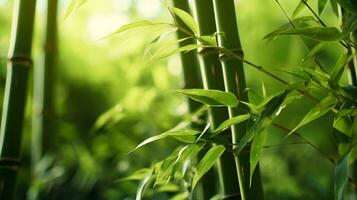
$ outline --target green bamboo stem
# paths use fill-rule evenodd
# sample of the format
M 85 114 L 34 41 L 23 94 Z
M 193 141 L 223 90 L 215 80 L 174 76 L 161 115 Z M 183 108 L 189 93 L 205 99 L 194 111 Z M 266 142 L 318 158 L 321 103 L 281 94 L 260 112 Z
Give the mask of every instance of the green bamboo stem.
M 242 56 L 243 58 L 243 52 L 241 47 L 236 19 L 234 0 L 213 0 L 217 31 L 225 34 L 218 34 L 218 43 L 220 47 L 229 49 Z M 238 176 L 241 195 L 242 200 L 252 199 L 253 200 L 258 199 L 260 200 L 264 199 L 263 195 L 262 184 L 260 178 L 259 164 L 257 167 L 253 176 L 252 185 L 250 188 L 249 183 L 249 170 L 250 166 L 249 161 L 249 150 L 243 152 L 239 155 L 235 155 L 236 168 Z M 244 91 L 246 88 L 246 84 L 242 60 L 233 58 L 224 54 L 220 54 L 220 59 L 222 66 L 225 86 L 225 90 L 236 95 L 239 100 L 248 101 L 248 95 Z M 232 126 L 232 143 L 237 144 L 246 132 L 246 123 L 242 123 L 238 125 Z M 229 115 L 232 117 L 242 114 L 242 109 L 238 108 L 229 108 Z
M 58 0 L 47 0 L 46 24 L 44 46 L 43 64 L 37 65 L 34 69 L 34 111 L 33 122 L 32 145 L 32 164 L 35 165 L 43 155 L 43 151 L 48 150 L 51 143 L 52 133 L 54 129 L 53 126 L 54 104 L 53 100 L 54 86 L 55 69 L 57 62 L 58 49 L 57 46 L 57 8 Z
M 200 70 L 199 65 L 197 59 L 197 53 L 194 51 L 191 51 L 183 53 L 185 52 L 180 53 L 180 56 L 182 64 L 184 81 L 184 89 L 197 88 L 202 88 L 202 80 L 200 74 Z M 214 170 L 210 170 L 201 180 L 202 192 L 201 197 L 199 193 L 198 195 L 200 199 L 209 199 L 215 195 L 217 191 L 215 182 L 211 181 L 216 177 Z M 173 0 L 173 6 L 177 8 L 181 9 L 189 13 L 190 13 L 189 5 L 187 0 Z M 189 112 L 193 113 L 201 107 L 201 104 L 191 99 L 188 99 Z M 179 46 L 182 47 L 191 44 L 195 44 L 196 40 L 192 38 L 179 43 Z M 189 37 L 189 35 L 181 31 L 177 31 L 177 38 L 181 39 Z M 203 130 L 204 126 L 203 128 L 201 124 L 193 123 L 191 125 L 194 129 Z M 181 26 L 185 27 L 184 23 L 177 18 L 174 20 Z M 200 153 L 199 157 L 203 157 L 203 156 L 207 151 L 203 149 Z
M 209 48 L 203 48 L 198 50 L 198 56 L 200 64 L 203 83 L 205 89 L 211 89 L 224 90 L 223 74 L 221 66 L 219 60 L 219 54 L 216 50 Z M 229 196 L 233 198 L 240 194 L 239 193 L 238 179 L 235 170 L 235 166 L 234 159 L 232 153 L 226 151 L 219 160 L 218 165 L 218 169 L 222 193 L 227 197 Z M 195 10 L 195 16 L 198 23 L 199 33 L 201 35 L 213 35 L 216 31 L 212 0 L 194 0 Z M 229 117 L 226 108 L 211 108 L 209 111 L 209 116 L 211 124 L 211 128 L 215 129 L 218 125 Z M 226 133 L 227 136 L 230 137 L 230 133 Z
M 197 55 L 195 51 L 188 51 L 190 52 L 180 53 L 181 64 L 182 63 L 184 83 L 184 89 L 195 88 L 202 88 L 202 82 L 200 76 L 200 70 L 198 66 Z M 173 6 L 183 10 L 189 13 L 190 13 L 189 5 L 187 0 L 173 0 Z M 189 111 L 192 113 L 199 109 L 201 105 L 200 103 L 191 99 L 188 99 Z M 195 39 L 191 38 L 193 39 L 188 39 L 183 41 L 179 43 L 179 47 L 187 46 L 187 45 L 196 43 Z M 177 31 L 177 39 L 181 39 L 189 37 L 190 36 L 181 31 Z M 184 26 L 184 24 L 179 20 L 181 19 L 176 18 L 175 20 L 181 25 L 179 26 Z
M 7 71 L 7 77 L 4 98 L 4 102 L 0 134 L 0 199 L 11 200 L 14 194 L 16 178 L 20 163 L 20 158 L 21 137 L 24 118 L 24 114 L 27 92 L 27 86 L 29 70 L 32 65 L 31 54 L 33 29 L 36 0 L 17 0 L 15 4 L 12 33 Z

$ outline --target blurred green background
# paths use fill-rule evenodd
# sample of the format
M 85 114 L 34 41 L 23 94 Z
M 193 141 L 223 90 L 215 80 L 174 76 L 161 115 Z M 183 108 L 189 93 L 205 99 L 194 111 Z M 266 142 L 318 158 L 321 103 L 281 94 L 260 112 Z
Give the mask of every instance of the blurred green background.
M 42 176 L 37 180 L 31 180 L 30 165 L 30 152 L 32 96 L 31 87 L 28 99 L 23 145 L 23 167 L 19 177 L 16 199 L 35 199 L 38 193 L 42 199 L 134 199 L 138 182 L 132 181 L 120 182 L 116 181 L 163 158 L 171 152 L 176 143 L 170 140 L 154 143 L 132 154 L 127 155 L 138 143 L 148 137 L 169 129 L 179 122 L 187 111 L 185 99 L 172 91 L 183 86 L 179 56 L 174 56 L 169 59 L 147 64 L 143 56 L 145 46 L 156 36 L 148 31 L 133 32 L 102 38 L 126 23 L 144 19 L 159 21 L 171 21 L 170 16 L 163 2 L 159 0 L 91 0 L 85 3 L 70 16 L 64 20 L 64 11 L 71 0 L 61 0 L 60 5 L 59 27 L 60 59 L 56 72 L 55 102 L 56 106 L 56 129 L 52 134 L 51 154 L 46 155 L 37 168 Z M 271 200 L 299 199 L 316 200 L 333 199 L 331 179 L 334 165 L 307 144 L 293 144 L 265 148 L 261 163 L 266 199 Z M 280 70 L 298 67 L 307 51 L 301 38 L 293 36 L 279 38 L 269 42 L 262 39 L 266 34 L 288 21 L 274 0 L 241 0 L 236 2 L 238 16 L 239 30 L 246 59 L 264 66 L 291 82 L 295 79 Z M 326 116 L 301 129 L 300 133 L 333 157 L 338 154 L 331 135 L 332 129 L 332 116 Z M 0 92 L 2 96 L 5 83 L 6 61 L 10 35 L 13 1 L 0 0 Z M 270 94 L 281 90 L 281 85 L 277 82 L 246 65 L 246 72 L 248 87 L 260 94 L 263 81 Z M 41 63 L 44 24 L 45 0 L 38 0 L 33 57 L 36 65 Z M 279 118 L 280 123 L 292 128 L 314 103 L 308 100 L 302 100 L 285 110 Z M 333 66 L 342 50 L 337 44 L 331 43 L 330 48 L 319 53 L 319 57 L 325 66 L 329 67 Z M 277 129 L 269 129 L 268 145 L 280 144 L 284 133 Z M 338 26 L 339 22 L 329 5 L 322 16 L 329 25 Z M 282 6 L 290 15 L 300 0 L 281 0 Z M 148 197 L 148 199 L 168 199 L 172 194 L 168 192 L 161 192 Z M 297 138 L 292 137 L 282 143 L 289 143 L 301 141 Z M 256 102 L 259 96 L 251 94 L 251 100 Z M 311 1 L 311 5 L 316 8 L 317 1 Z M 306 9 L 301 15 L 309 14 Z

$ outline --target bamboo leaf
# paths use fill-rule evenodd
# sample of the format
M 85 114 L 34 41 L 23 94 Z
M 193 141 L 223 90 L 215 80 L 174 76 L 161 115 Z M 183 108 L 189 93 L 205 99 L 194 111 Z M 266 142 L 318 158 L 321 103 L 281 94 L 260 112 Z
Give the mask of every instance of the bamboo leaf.
M 269 126 L 270 126 L 272 122 L 272 118 L 268 117 L 260 117 L 256 120 L 251 121 L 253 124 L 248 130 L 247 132 L 238 143 L 237 148 L 234 149 L 235 153 L 238 154 L 242 151 L 249 141 L 253 138 L 256 133 L 259 133 L 263 131 Z
M 257 133 L 256 134 L 254 137 L 251 148 L 250 155 L 250 187 L 252 182 L 252 177 L 258 162 L 263 149 L 263 147 L 265 144 L 267 136 L 267 132 L 266 129 L 261 129 L 261 131 Z
M 343 8 L 349 12 L 355 15 L 357 15 L 357 1 L 355 0 L 337 0 L 337 1 L 340 5 Z
M 264 37 L 264 39 L 272 39 L 278 35 L 278 33 L 282 32 L 289 29 L 293 28 L 291 23 L 292 23 L 296 26 L 297 25 L 306 24 L 308 22 L 316 22 L 314 18 L 310 16 L 303 16 L 305 17 L 301 17 L 293 19 L 292 21 L 285 24 L 281 26 L 277 29 L 271 32 Z
M 132 174 L 126 177 L 120 179 L 117 181 L 137 180 L 141 180 L 145 178 L 145 177 L 151 173 L 152 173 L 153 169 L 149 168 L 142 168 L 144 169 L 140 169 L 136 171 Z
M 324 115 L 335 107 L 338 102 L 338 101 L 335 97 L 331 96 L 328 96 L 312 108 L 305 116 L 296 127 L 293 130 L 292 129 L 288 135 L 289 136 L 290 135 L 298 129 L 307 124 L 311 122 Z
M 305 28 L 291 28 L 274 32 L 267 35 L 264 39 L 271 39 L 277 36 L 282 35 L 298 35 L 307 37 L 314 40 L 323 41 L 338 41 L 342 39 L 342 34 L 337 28 L 333 27 L 307 27 Z
M 191 130 L 190 129 L 186 130 L 171 130 L 166 132 L 159 135 L 156 135 L 145 140 L 139 144 L 136 148 L 129 152 L 132 152 L 148 144 L 158 140 L 163 139 L 169 136 L 186 141 L 185 138 L 185 136 L 192 136 L 196 135 L 200 133 L 200 131 L 195 130 Z
M 304 10 L 306 6 L 305 5 L 303 1 L 307 2 L 309 0 L 301 0 L 297 6 L 294 10 L 292 16 L 292 18 L 295 18 L 300 12 Z
M 196 44 L 191 44 L 177 48 L 168 51 L 167 49 L 162 49 L 162 51 L 158 51 L 153 54 L 151 58 L 149 58 L 149 62 L 157 61 L 161 59 L 166 58 L 175 54 L 182 52 L 186 53 L 188 52 L 199 48 L 203 46 L 202 45 Z
M 177 92 L 185 95 L 189 97 L 194 100 L 210 106 L 217 107 L 223 106 L 236 107 L 239 103 L 235 95 L 229 92 L 225 92 L 218 90 L 195 89 L 194 89 L 186 89 L 182 90 L 177 90 Z
M 337 0 L 330 0 L 330 3 L 334 13 L 335 13 L 336 16 L 339 16 L 339 7 L 337 3 Z
M 77 9 L 89 0 L 71 0 L 71 1 L 65 12 L 64 19 L 66 19 Z
M 225 130 L 233 125 L 235 125 L 247 120 L 250 118 L 250 114 L 242 114 L 244 115 L 239 115 L 235 117 L 228 119 L 223 122 L 213 131 L 214 135 L 215 135 Z
M 172 7 L 169 8 L 170 12 L 171 12 L 180 19 L 181 19 L 188 28 L 190 28 L 190 29 L 194 35 L 198 35 L 198 27 L 194 19 L 190 14 L 185 11 L 178 8 Z M 179 25 L 178 23 L 177 25 Z
M 323 11 L 327 3 L 327 0 L 318 0 L 318 12 L 320 16 Z
M 349 153 L 342 157 L 342 158 L 337 164 L 335 168 L 334 175 L 334 192 L 335 200 L 342 200 L 343 198 L 343 194 L 344 188 L 348 179 L 349 164 L 348 163 L 349 157 Z
M 145 20 L 141 20 L 139 21 L 133 22 L 122 26 L 116 30 L 116 31 L 109 35 L 109 36 L 114 34 L 118 34 L 131 30 L 141 28 L 146 28 L 144 29 L 151 28 L 155 28 L 161 29 L 172 28 L 172 25 L 167 23 L 155 22 Z M 106 37 L 108 37 L 107 35 Z
M 141 200 L 144 195 L 145 192 L 152 179 L 153 173 L 153 172 L 151 173 L 144 177 L 145 178 L 141 180 L 138 187 L 136 195 L 136 199 L 134 200 Z
M 327 47 L 327 43 L 326 42 L 322 42 L 316 45 L 306 54 L 302 60 L 304 62 L 310 60 L 318 53 L 323 50 Z
M 262 117 L 269 117 L 277 111 L 282 104 L 286 98 L 288 94 L 288 91 L 284 91 L 279 93 L 271 97 L 267 98 L 267 101 L 265 101 L 259 106 L 264 108 L 262 110 Z
M 215 145 L 214 147 L 213 145 L 198 164 L 197 169 L 197 171 L 194 176 L 192 184 L 192 190 L 194 189 L 196 185 L 203 175 L 207 173 L 209 170 L 216 162 L 224 152 L 225 151 L 225 147 L 222 145 Z
M 348 54 L 342 54 L 339 58 L 336 64 L 332 70 L 331 74 L 330 85 L 337 84 L 337 83 L 342 75 L 345 68 L 346 63 L 347 63 L 354 57 L 352 56 L 348 56 Z

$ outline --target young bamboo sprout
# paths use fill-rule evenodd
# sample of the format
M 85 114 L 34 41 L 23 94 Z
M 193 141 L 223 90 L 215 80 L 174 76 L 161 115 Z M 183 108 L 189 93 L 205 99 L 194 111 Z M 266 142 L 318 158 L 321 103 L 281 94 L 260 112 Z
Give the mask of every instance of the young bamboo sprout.
M 7 71 L 7 77 L 4 98 L 4 103 L 2 117 L 0 137 L 0 199 L 11 200 L 14 192 L 17 173 L 20 165 L 20 152 L 22 129 L 24 118 L 24 114 L 27 92 L 27 86 L 29 70 L 32 65 L 31 55 L 33 28 L 34 22 L 35 8 L 36 0 L 17 0 L 15 4 L 12 33 L 9 54 L 9 59 Z
M 211 89 L 224 90 L 224 86 L 222 68 L 219 61 L 219 57 L 218 53 L 215 49 L 209 48 L 202 48 L 198 50 L 199 60 L 200 64 L 203 83 L 205 89 Z M 229 152 L 225 152 L 219 161 L 218 165 L 218 169 L 220 178 L 220 182 L 222 190 L 224 196 L 228 197 L 229 196 L 234 199 L 239 195 L 239 190 L 237 174 L 235 170 L 235 165 L 233 155 Z M 195 16 L 198 23 L 199 33 L 201 35 L 213 35 L 216 31 L 212 0 L 194 0 L 195 10 Z M 209 111 L 209 116 L 211 124 L 211 128 L 214 129 L 222 122 L 228 118 L 228 111 L 224 108 L 211 108 Z M 223 133 L 229 137 L 230 137 L 230 133 Z
M 225 34 L 218 34 L 218 45 L 223 48 L 226 48 L 243 57 L 243 52 L 241 47 L 236 19 L 234 0 L 213 0 L 217 31 Z M 225 90 L 236 95 L 238 99 L 247 102 L 248 98 L 247 93 L 244 91 L 246 87 L 245 78 L 242 61 L 220 53 L 220 59 L 222 66 L 225 86 Z M 252 181 L 251 188 L 249 186 L 249 151 L 243 151 L 241 155 L 235 156 L 236 168 L 239 179 L 239 183 L 242 200 L 246 199 L 253 200 L 257 199 L 262 200 L 263 196 L 262 186 L 260 178 L 259 165 L 255 171 Z M 246 132 L 246 123 L 242 123 L 232 127 L 232 143 L 237 144 Z M 242 114 L 242 110 L 239 108 L 229 108 L 229 115 L 232 117 Z

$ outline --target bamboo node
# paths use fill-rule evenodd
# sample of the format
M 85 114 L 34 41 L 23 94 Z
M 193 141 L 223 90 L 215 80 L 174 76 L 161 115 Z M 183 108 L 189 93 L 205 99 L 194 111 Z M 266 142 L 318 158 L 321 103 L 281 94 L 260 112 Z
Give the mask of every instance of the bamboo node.
M 221 51 L 219 57 L 220 60 L 237 59 L 238 58 L 235 58 L 235 56 L 239 57 L 241 59 L 245 58 L 244 57 L 244 53 L 242 49 L 239 48 L 235 49 L 229 49 L 229 53 L 226 53 Z M 230 54 L 232 53 L 233 55 Z
M 222 199 L 223 200 L 232 200 L 237 198 L 235 197 L 239 197 L 242 195 L 239 193 L 234 193 L 232 194 L 228 194 L 223 196 Z
M 210 55 L 218 53 L 218 52 L 215 48 L 211 47 L 201 47 L 197 49 L 198 54 L 203 55 L 203 56 L 206 55 Z
M 0 158 L 0 167 L 12 169 L 13 170 L 17 170 L 20 166 L 21 165 L 21 161 L 18 159 L 12 158 L 2 157 L 4 158 Z
M 19 64 L 21 64 L 25 66 L 29 67 L 33 65 L 33 62 L 31 58 L 25 55 L 13 55 L 12 57 L 8 58 L 8 62 Z

